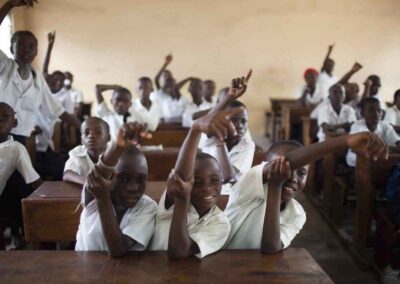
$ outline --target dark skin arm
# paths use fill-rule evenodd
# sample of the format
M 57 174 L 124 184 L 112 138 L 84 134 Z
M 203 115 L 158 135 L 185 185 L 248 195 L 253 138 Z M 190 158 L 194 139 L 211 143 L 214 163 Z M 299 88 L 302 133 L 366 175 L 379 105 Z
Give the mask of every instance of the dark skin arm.
M 154 79 L 155 83 L 157 89 L 161 89 L 159 88 L 161 87 L 159 82 L 161 75 L 162 74 L 165 69 L 166 71 L 167 66 L 172 62 L 173 58 L 172 54 L 166 55 L 165 62 L 157 74 L 156 73 L 155 80 Z
M 330 45 L 329 44 L 328 51 L 325 58 L 324 59 L 323 64 L 321 70 L 321 72 L 325 70 L 325 67 L 326 63 L 330 57 L 331 54 L 334 47 L 334 44 Z
M 329 131 L 334 132 L 338 129 L 345 129 L 346 132 L 349 132 L 352 124 L 354 123 L 349 123 L 335 124 L 331 124 L 323 123 L 321 126 L 325 133 Z
M 363 92 L 361 101 L 366 98 L 370 97 L 371 95 L 370 96 L 371 89 L 373 82 L 371 80 L 367 79 L 364 84 L 364 90 Z
M 37 1 L 35 0 L 8 0 L 10 1 L 6 1 L 2 7 L 0 9 L 0 25 L 8 14 L 14 7 L 18 7 L 25 6 L 29 8 L 33 8 L 35 3 L 37 3 Z
M 84 185 L 85 181 L 85 177 L 78 174 L 70 170 L 67 170 L 67 171 L 63 173 L 63 181 L 68 182 L 75 183 L 80 185 Z
M 362 65 L 357 62 L 356 62 L 351 69 L 351 70 L 346 73 L 338 82 L 338 83 L 343 85 L 347 83 L 350 78 L 361 69 L 362 69 Z
M 87 179 L 87 188 L 93 195 L 95 197 L 105 239 L 107 244 L 109 255 L 114 258 L 120 257 L 128 253 L 130 248 L 136 244 L 136 241 L 128 236 L 123 234 L 119 226 L 119 223 L 114 212 L 111 196 L 111 191 L 115 184 L 116 178 L 115 174 L 110 181 L 102 176 L 98 167 L 99 166 L 94 166 Z
M 183 80 L 182 80 L 176 84 L 175 88 L 179 91 L 185 84 L 193 80 L 193 77 L 189 77 L 187 78 Z
M 114 90 L 118 88 L 120 86 L 116 85 L 111 85 L 101 84 L 97 84 L 95 87 L 96 99 L 98 104 L 102 103 L 104 100 L 104 98 L 102 94 L 105 91 L 110 90 Z
M 56 32 L 55 31 L 53 32 L 48 34 L 48 46 L 45 57 L 45 60 L 44 60 L 42 72 L 45 78 L 49 75 L 48 69 L 50 62 L 51 55 L 52 51 L 55 41 Z
M 224 183 L 229 183 L 227 182 L 235 183 L 237 180 L 238 171 L 234 168 L 230 162 L 228 154 L 228 150 L 226 144 L 220 141 L 217 145 L 217 157 L 216 157 L 220 165 L 221 166 Z
M 81 123 L 77 118 L 75 115 L 72 115 L 66 112 L 64 112 L 58 117 L 69 126 L 75 127 L 76 129 L 80 129 L 81 125 Z

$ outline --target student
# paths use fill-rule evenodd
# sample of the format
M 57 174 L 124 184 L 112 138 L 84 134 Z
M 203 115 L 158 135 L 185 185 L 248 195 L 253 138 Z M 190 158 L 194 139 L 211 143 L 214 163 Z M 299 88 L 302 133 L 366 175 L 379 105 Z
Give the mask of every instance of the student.
M 302 147 L 300 143 L 292 141 L 283 141 L 273 144 L 267 153 L 266 161 L 248 171 L 234 186 L 225 211 L 231 223 L 232 228 L 225 247 L 232 249 L 260 249 L 264 253 L 273 253 L 288 247 L 294 238 L 302 228 L 306 220 L 306 215 L 301 205 L 294 199 L 304 188 L 308 172 L 308 164 L 320 158 L 329 153 L 350 148 L 369 157 L 387 158 L 388 154 L 387 147 L 379 137 L 372 133 L 364 132 L 359 134 L 341 136 L 333 138 L 321 143 L 317 143 Z
M 380 102 L 380 106 L 382 110 L 386 110 L 386 104 L 382 102 L 378 96 L 379 91 L 381 87 L 381 80 L 379 76 L 375 75 L 370 75 L 364 83 L 364 90 L 362 96 L 362 100 L 366 98 L 371 97 L 378 99 Z
M 107 144 L 110 140 L 110 132 L 108 124 L 100 118 L 94 117 L 89 117 L 86 121 L 82 123 L 81 130 L 81 140 L 83 145 L 80 145 L 76 147 L 69 152 L 69 158 L 66 163 L 64 169 L 63 180 L 83 185 L 90 171 L 93 167 L 93 165 L 97 163 L 100 155 L 106 151 Z
M 82 108 L 83 100 L 83 95 L 81 91 L 73 87 L 74 77 L 72 73 L 68 71 L 67 71 L 63 74 L 65 75 L 64 86 L 64 90 L 70 95 L 75 111 L 76 114 L 80 114 Z
M 96 109 L 97 116 L 103 119 L 109 126 L 110 130 L 111 140 L 114 141 L 117 135 L 118 131 L 124 123 L 138 121 L 140 120 L 139 116 L 134 112 L 129 112 L 132 102 L 132 96 L 129 90 L 123 87 L 116 85 L 103 85 L 99 84 L 95 86 L 96 90 L 96 97 L 98 105 Z M 111 103 L 113 107 L 113 112 L 109 109 L 105 101 L 102 93 L 108 90 L 113 90 L 111 99 Z
M 62 72 L 57 70 L 53 72 L 53 73 L 49 75 L 48 84 L 51 91 L 53 95 L 56 99 L 70 115 L 75 113 L 75 108 L 70 95 L 68 91 L 64 88 L 65 74 Z
M 352 107 L 356 110 L 357 106 L 360 102 L 359 91 L 359 87 L 357 83 L 353 82 L 350 82 L 344 85 L 345 89 L 345 97 L 344 104 L 346 104 Z
M 301 106 L 308 107 L 314 107 L 320 103 L 324 99 L 324 95 L 320 87 L 317 83 L 318 73 L 318 71 L 312 68 L 308 68 L 304 73 L 304 77 L 306 84 L 306 85 L 301 88 L 297 93 L 296 97 L 300 98 L 299 99 L 298 102 Z
M 53 119 L 58 117 L 70 125 L 80 127 L 79 121 L 67 113 L 51 94 L 41 73 L 36 72 L 31 65 L 37 54 L 37 47 L 38 43 L 36 38 L 30 31 L 20 31 L 13 34 L 11 41 L 11 51 L 15 60 L 10 59 L 2 52 L 0 52 L 0 101 L 6 102 L 15 110 L 17 118 L 19 122 L 17 127 L 12 130 L 12 134 L 17 141 L 25 144 L 26 138 L 30 135 L 34 128 L 35 120 L 32 118 L 35 113 L 39 113 L 43 116 Z M 29 0 L 23 1 L 11 0 L 5 2 L 0 9 L 0 24 L 13 7 L 24 6 L 33 7 L 35 1 Z
M 400 131 L 400 90 L 397 90 L 394 95 L 393 106 L 387 109 L 386 112 L 384 119 L 384 121 L 385 121 L 392 125 L 398 134 Z
M 390 146 L 396 146 L 391 148 L 392 151 L 399 152 L 400 138 L 397 134 L 394 129 L 390 124 L 386 122 L 381 120 L 382 115 L 382 111 L 379 100 L 373 97 L 369 97 L 362 100 L 361 105 L 361 114 L 363 118 L 359 120 L 352 125 L 350 130 L 350 134 L 359 133 L 359 132 L 368 131 L 373 133 L 380 137 L 382 140 Z M 349 150 L 346 157 L 347 164 L 351 167 L 356 167 L 356 154 Z
M 349 132 L 351 124 L 357 120 L 355 112 L 353 108 L 347 105 L 343 104 L 344 100 L 344 89 L 343 85 L 339 84 L 334 84 L 329 90 L 329 103 L 322 106 L 317 118 L 319 127 L 318 138 L 320 142 L 325 141 L 325 134 L 329 134 L 331 137 Z
M 337 77 L 333 76 L 333 74 L 332 74 L 335 64 L 334 60 L 330 58 L 330 56 L 334 47 L 334 43 L 328 47 L 328 51 L 326 56 L 323 62 L 320 73 L 317 80 L 317 83 L 323 94 L 326 94 L 325 97 L 327 96 L 329 88 L 338 81 Z
M 223 175 L 220 166 L 215 158 L 205 153 L 197 153 L 197 149 L 202 133 L 215 136 L 222 141 L 228 133 L 235 135 L 236 130 L 227 117 L 244 111 L 239 108 L 227 111 L 222 111 L 216 106 L 211 112 L 195 121 L 188 134 L 183 144 L 178 157 L 175 168 L 172 172 L 169 179 L 167 189 L 160 200 L 156 219 L 156 228 L 150 249 L 155 250 L 168 250 L 168 256 L 173 259 L 184 258 L 195 255 L 200 258 L 217 251 L 222 247 L 229 233 L 230 227 L 229 222 L 226 217 L 216 204 L 221 191 Z M 232 81 L 231 96 L 235 96 L 239 93 L 244 93 L 247 86 L 244 78 Z
M 76 251 L 107 251 L 111 257 L 120 257 L 131 251 L 141 251 L 145 250 L 154 232 L 155 218 L 158 204 L 145 194 L 148 172 L 147 162 L 145 157 L 135 146 L 138 142 L 136 138 L 142 133 L 143 127 L 136 123 L 129 123 L 122 126 L 119 130 L 116 138 L 111 147 L 100 157 L 98 162 L 89 173 L 86 184 L 82 193 L 82 201 L 83 209 L 77 234 Z
M 205 110 L 210 109 L 212 108 L 212 104 L 204 100 L 204 94 L 203 83 L 200 79 L 196 78 L 192 78 L 190 83 L 189 90 L 190 95 L 191 93 L 192 99 L 192 103 L 189 103 L 186 107 L 182 117 L 182 123 L 183 127 L 190 127 L 193 123 L 192 115 L 197 112 Z
M 215 97 L 216 83 L 212 80 L 207 80 L 203 81 L 204 99 L 213 106 L 216 105 L 218 97 L 216 95 Z
M 136 90 L 139 96 L 139 99 L 134 100 L 132 106 L 132 110 L 137 113 L 140 118 L 139 122 L 143 124 L 147 124 L 147 129 L 150 131 L 155 131 L 157 128 L 161 118 L 161 109 L 157 102 L 153 102 L 150 98 L 150 94 L 152 93 L 153 89 L 152 83 L 150 78 L 146 77 L 140 77 L 136 85 Z
M 165 86 L 167 80 L 169 79 L 173 79 L 173 75 L 172 75 L 171 71 L 170 71 L 166 69 L 171 62 L 172 62 L 173 58 L 172 54 L 170 54 L 166 56 L 165 61 L 163 65 L 157 74 L 156 74 L 154 82 L 155 82 L 156 87 L 157 91 L 162 90 Z

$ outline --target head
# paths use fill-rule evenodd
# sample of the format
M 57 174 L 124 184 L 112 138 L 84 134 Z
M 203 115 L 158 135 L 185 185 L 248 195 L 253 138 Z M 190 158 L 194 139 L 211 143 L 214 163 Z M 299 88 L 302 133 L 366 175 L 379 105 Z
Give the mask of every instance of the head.
M 123 87 L 118 87 L 120 88 L 115 89 L 112 95 L 111 102 L 113 106 L 114 111 L 119 114 L 123 115 L 127 114 L 132 103 L 132 97 L 131 93 L 128 89 Z
M 330 75 L 332 74 L 335 64 L 334 60 L 333 60 L 330 58 L 328 58 L 325 63 L 323 68 L 325 72 L 329 74 Z
M 105 152 L 107 146 L 107 142 L 111 140 L 109 126 L 105 121 L 100 118 L 96 117 L 89 117 L 82 123 L 81 128 L 81 136 L 82 144 L 86 147 L 89 154 L 92 160 L 96 161 L 101 154 Z
M 54 94 L 58 92 L 64 87 L 64 83 L 65 77 L 64 73 L 60 71 L 55 71 L 50 75 L 48 84 L 51 91 Z
M 9 105 L 3 102 L 0 102 L 0 138 L 4 139 L 7 138 L 10 133 L 12 128 L 16 127 L 18 123 L 16 118 L 15 117 L 15 112 L 13 108 Z
M 379 76 L 375 75 L 371 75 L 366 79 L 372 81 L 372 84 L 370 92 L 372 96 L 376 96 L 378 93 L 381 86 L 381 80 Z
M 307 177 L 308 171 L 309 166 L 307 165 L 291 171 L 290 179 L 285 182 L 282 187 L 281 202 L 284 203 L 295 197 L 302 192 L 306 184 Z M 274 160 L 280 156 L 284 156 L 293 151 L 304 146 L 296 141 L 290 140 L 282 141 L 272 144 L 267 152 L 266 157 L 267 162 Z
M 189 86 L 189 90 L 188 90 L 192 97 L 193 102 L 198 105 L 200 105 L 203 101 L 203 94 L 204 96 L 203 89 L 203 81 L 198 78 L 193 78 Z
M 345 86 L 345 101 L 351 101 L 357 98 L 358 96 L 359 91 L 359 87 L 357 83 L 351 82 L 353 83 L 347 83 Z
M 229 87 L 224 87 L 226 88 L 222 88 L 219 92 L 217 102 L 218 102 L 224 97 L 228 94 L 229 90 Z
M 68 71 L 67 71 L 63 74 L 65 75 L 64 86 L 67 88 L 71 88 L 72 86 L 72 85 L 74 78 L 72 73 Z
M 206 153 L 198 153 L 196 157 L 195 165 L 194 170 L 194 181 L 193 188 L 191 194 L 191 201 L 196 209 L 200 216 L 204 215 L 208 210 L 215 206 L 219 198 L 222 186 L 222 172 L 219 164 L 217 160 L 212 156 Z
M 382 115 L 382 111 L 380 105 L 380 101 L 377 99 L 373 97 L 369 97 L 364 99 L 361 101 L 361 114 L 362 116 L 365 120 L 367 127 L 371 130 L 375 130 L 380 119 L 381 119 Z
M 336 110 L 336 109 L 340 109 L 343 103 L 345 98 L 344 89 L 343 85 L 339 84 L 335 84 L 329 88 L 329 99 L 333 108 Z
M 214 94 L 216 89 L 216 85 L 214 81 L 210 80 L 206 80 L 204 81 L 203 82 L 203 86 L 204 98 L 209 102 L 211 102 L 212 99 L 211 99 Z
M 18 31 L 13 34 L 11 40 L 11 45 L 10 50 L 18 64 L 22 64 L 24 65 L 31 64 L 37 54 L 38 46 L 38 42 L 34 34 L 29 31 Z
M 400 109 L 400 89 L 396 91 L 394 95 L 394 102 L 393 100 L 394 105 L 398 106 L 396 107 Z
M 174 95 L 176 83 L 175 79 L 171 78 L 166 79 L 164 85 L 163 84 L 161 88 L 162 88 L 163 92 L 171 96 Z
M 153 91 L 153 87 L 151 79 L 148 77 L 142 77 L 138 79 L 136 86 L 136 90 L 141 100 L 148 100 L 150 97 L 151 92 Z
M 117 180 L 113 191 L 112 192 L 112 196 L 117 205 L 126 208 L 130 208 L 134 207 L 143 195 L 145 191 L 148 175 L 148 167 L 146 159 L 143 153 L 137 148 L 132 146 L 125 151 L 120 158 L 116 170 Z
M 304 73 L 304 78 L 307 86 L 310 87 L 315 87 L 317 80 L 319 74 L 318 71 L 313 68 L 308 68 Z
M 236 144 L 244 137 L 248 130 L 248 114 L 247 107 L 242 102 L 235 100 L 236 101 L 232 101 L 227 107 L 227 110 L 237 108 L 244 108 L 244 111 L 239 114 L 233 115 L 229 118 L 235 127 L 237 134 L 237 136 L 233 137 L 230 135 L 228 135 L 228 140 L 229 140 L 235 144 Z
M 171 71 L 166 69 L 167 70 L 163 70 L 160 77 L 160 84 L 161 88 L 165 88 L 164 87 L 169 79 L 174 79 L 172 74 Z

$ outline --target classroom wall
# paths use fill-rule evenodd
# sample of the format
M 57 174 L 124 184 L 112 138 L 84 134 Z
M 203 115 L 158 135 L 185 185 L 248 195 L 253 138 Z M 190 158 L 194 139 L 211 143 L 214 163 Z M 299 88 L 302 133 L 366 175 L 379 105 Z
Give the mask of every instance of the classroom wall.
M 40 67 L 47 43 L 47 32 L 57 30 L 57 37 L 50 69 L 72 70 L 76 77 L 75 86 L 83 90 L 86 101 L 94 101 L 94 83 L 116 83 L 124 85 L 133 90 L 137 77 L 144 75 L 153 77 L 162 64 L 166 53 L 173 52 L 174 60 L 170 68 L 177 79 L 192 76 L 215 79 L 219 87 L 225 87 L 233 76 L 245 74 L 250 67 L 254 69 L 254 74 L 244 101 L 250 109 L 250 128 L 254 134 L 264 134 L 264 112 L 270 108 L 268 97 L 293 97 L 296 88 L 302 85 L 302 74 L 306 67 L 320 67 L 328 45 L 336 42 L 333 57 L 336 62 L 335 75 L 340 76 L 357 60 L 366 67 L 353 78 L 361 84 L 367 75 L 374 72 L 382 76 L 381 95 L 387 100 L 391 100 L 393 92 L 400 87 L 399 72 L 394 66 L 400 66 L 400 1 L 396 0 L 318 0 L 289 0 L 273 1 L 251 0 L 242 1 L 234 0 L 120 0 L 116 1 L 102 0 L 41 0 L 35 9 L 19 8 L 14 15 L 15 29 L 28 29 L 34 32 L 40 40 L 40 52 L 34 66 Z

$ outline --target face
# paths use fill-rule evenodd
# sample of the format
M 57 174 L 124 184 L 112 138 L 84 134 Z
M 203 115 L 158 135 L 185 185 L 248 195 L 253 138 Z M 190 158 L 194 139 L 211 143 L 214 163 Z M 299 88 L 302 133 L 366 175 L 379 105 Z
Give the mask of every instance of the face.
M 146 184 L 148 176 L 148 170 L 147 163 L 143 155 L 130 155 L 125 157 L 121 157 L 119 163 L 117 167 L 117 179 L 113 194 L 118 205 L 120 205 L 126 208 L 130 208 L 134 207 L 144 194 L 146 188 Z
M 375 102 L 377 103 L 370 103 L 366 104 L 362 111 L 362 115 L 368 127 L 375 128 L 377 125 L 382 115 L 382 110 L 381 110 L 379 102 Z
M 9 135 L 10 132 L 12 128 L 16 127 L 17 123 L 17 122 L 15 118 L 15 113 L 12 108 L 7 105 L 1 104 L 0 102 L 0 135 L 3 136 Z
M 238 142 L 244 137 L 247 132 L 248 128 L 248 114 L 247 110 L 246 110 L 242 112 L 242 113 L 231 116 L 230 119 L 233 124 L 235 127 L 237 134 L 237 136 L 233 137 L 229 135 L 228 138 L 229 140 Z
M 330 90 L 329 98 L 333 108 L 335 109 L 340 107 L 343 104 L 344 100 L 344 94 L 343 89 L 341 85 L 334 85 Z
M 394 103 L 399 109 L 400 107 L 400 95 L 397 95 L 395 98 Z
M 192 96 L 193 102 L 197 104 L 201 104 L 203 99 L 203 85 L 201 80 L 196 79 L 191 82 L 189 89 L 189 91 Z
M 324 68 L 327 73 L 330 74 L 333 72 L 334 67 L 335 63 L 332 59 L 328 59 L 325 64 L 325 68 Z
M 219 166 L 217 162 L 212 158 L 206 159 L 196 160 L 195 164 L 194 175 L 195 180 L 193 186 L 191 194 L 191 201 L 194 206 L 199 214 L 199 215 L 203 215 L 210 209 L 215 206 L 218 200 L 222 186 L 222 180 L 221 171 Z
M 210 100 L 212 96 L 213 96 L 215 92 L 216 86 L 215 82 L 211 81 L 207 81 L 203 83 L 203 87 L 204 95 L 207 100 Z
M 379 78 L 377 78 L 377 79 L 373 81 L 373 83 L 371 87 L 371 91 L 370 91 L 373 96 L 377 95 L 381 86 L 381 82 Z
M 174 94 L 176 82 L 175 81 L 173 78 L 168 78 L 165 82 L 165 83 L 162 88 L 163 91 L 167 94 L 172 95 Z
M 110 136 L 105 126 L 100 122 L 96 119 L 92 118 L 88 118 L 82 125 L 81 130 L 81 136 L 82 144 L 87 148 L 89 153 L 91 156 L 95 155 L 97 159 L 99 155 L 105 151 L 107 146 L 107 142 L 110 140 Z
M 346 100 L 350 101 L 356 99 L 358 96 L 359 91 L 359 87 L 357 83 L 350 83 L 346 85 Z
M 281 202 L 283 203 L 287 202 L 291 199 L 295 198 L 299 194 L 302 192 L 305 186 L 307 179 L 308 169 L 309 165 L 302 167 L 291 172 L 290 180 L 285 181 L 282 187 L 281 198 Z M 279 156 L 283 156 L 294 150 L 298 149 L 297 147 L 290 145 L 286 145 L 288 146 L 283 146 L 276 150 L 276 152 L 271 155 L 268 160 L 270 161 L 279 157 Z
M 65 76 L 62 74 L 56 73 L 51 75 L 50 74 L 49 87 L 50 89 L 53 94 L 57 93 L 58 92 L 63 88 L 64 84 Z
M 11 47 L 11 51 L 14 56 L 14 59 L 18 62 L 24 64 L 31 64 L 37 54 L 37 43 L 35 39 L 31 36 L 27 35 L 20 35 L 22 36 L 18 36 L 16 41 L 15 41 Z
M 305 76 L 305 80 L 307 85 L 308 86 L 312 87 L 316 85 L 317 78 L 317 74 L 316 74 L 312 72 L 307 72 Z
M 124 115 L 129 112 L 128 111 L 131 105 L 131 95 L 127 93 L 116 91 L 115 90 L 112 96 L 111 102 L 113 106 L 115 112 L 121 115 Z
M 172 73 L 168 70 L 164 70 L 161 75 L 160 80 L 160 84 L 162 89 L 166 84 L 168 80 L 173 79 L 173 77 Z
M 139 80 L 136 87 L 136 90 L 141 100 L 142 99 L 149 99 L 150 95 L 150 94 L 153 90 L 152 83 L 146 80 Z

